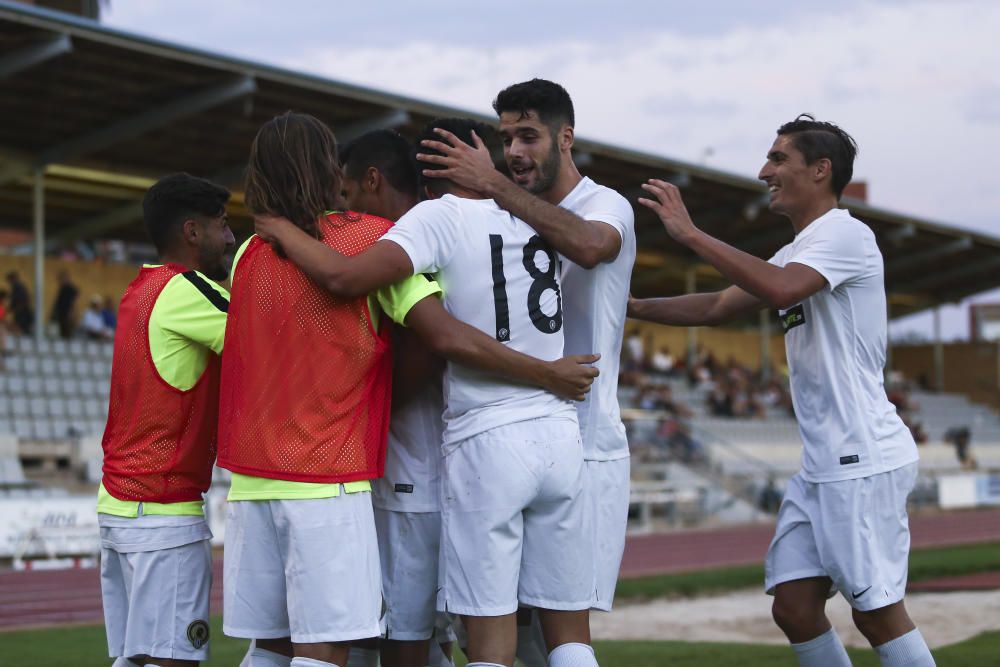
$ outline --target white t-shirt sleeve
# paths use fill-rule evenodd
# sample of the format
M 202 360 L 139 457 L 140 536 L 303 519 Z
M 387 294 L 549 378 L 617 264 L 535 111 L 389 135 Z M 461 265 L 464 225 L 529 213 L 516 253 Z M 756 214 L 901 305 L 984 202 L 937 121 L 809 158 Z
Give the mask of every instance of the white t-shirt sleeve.
M 859 229 L 853 225 L 834 225 L 828 223 L 818 230 L 808 241 L 786 255 L 784 265 L 792 262 L 802 264 L 814 269 L 826 279 L 831 290 L 842 284 L 865 274 L 867 262 L 866 246 Z
M 628 201 L 618 193 L 611 190 L 602 190 L 592 195 L 584 207 L 574 212 L 585 220 L 602 222 L 609 225 L 615 229 L 623 240 L 627 237 L 628 231 L 634 227 L 634 212 Z
M 409 257 L 414 269 L 414 274 L 427 273 L 435 273 L 450 262 L 460 239 L 462 219 L 461 211 L 456 201 L 451 196 L 422 202 L 405 214 L 380 240 L 388 240 L 397 243 Z

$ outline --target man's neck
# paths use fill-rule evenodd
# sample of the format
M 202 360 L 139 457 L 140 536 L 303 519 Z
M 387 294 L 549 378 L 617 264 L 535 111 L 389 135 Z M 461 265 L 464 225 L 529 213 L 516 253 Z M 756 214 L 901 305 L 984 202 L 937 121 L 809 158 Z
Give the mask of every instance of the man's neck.
M 818 199 L 810 206 L 806 209 L 793 215 L 789 215 L 795 234 L 799 234 L 807 227 L 815 221 L 830 211 L 838 207 L 838 202 L 836 197 L 831 196 Z
M 404 195 L 394 195 L 389 208 L 387 219 L 391 220 L 395 222 L 411 209 L 418 203 L 415 197 Z
M 579 183 L 583 178 L 572 159 L 571 154 L 562 157 L 561 164 L 558 176 L 552 188 L 544 192 L 539 194 L 540 198 L 553 205 L 558 206 Z
M 162 264 L 176 264 L 186 268 L 200 271 L 201 269 L 194 257 L 185 256 L 181 253 L 173 252 L 166 252 L 161 254 L 159 259 Z

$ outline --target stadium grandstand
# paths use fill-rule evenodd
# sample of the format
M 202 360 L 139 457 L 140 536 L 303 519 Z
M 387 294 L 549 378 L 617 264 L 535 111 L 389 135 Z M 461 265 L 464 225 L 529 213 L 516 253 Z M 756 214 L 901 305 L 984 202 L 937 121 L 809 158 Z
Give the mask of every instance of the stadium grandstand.
M 429 120 L 443 116 L 469 116 L 494 124 L 493 117 L 110 29 L 95 20 L 97 3 L 25 3 L 0 1 L 0 274 L 17 275 L 30 297 L 31 318 L 16 323 L 8 306 L 0 391 L 0 561 L 24 568 L 89 562 L 98 549 L 93 494 L 99 481 L 112 352 L 111 336 L 85 332 L 79 325 L 87 305 L 117 301 L 139 265 L 155 256 L 142 227 L 140 202 L 145 190 L 163 174 L 185 170 L 232 188 L 229 216 L 238 244 L 253 231 L 243 199 L 241 177 L 251 142 L 261 124 L 289 108 L 314 115 L 332 127 L 341 143 L 375 128 L 391 128 L 412 139 Z M 800 438 L 788 397 L 782 338 L 770 325 L 775 313 L 725 329 L 676 329 L 631 323 L 627 326 L 620 399 L 633 453 L 632 529 L 637 533 L 770 520 L 784 485 L 799 466 Z M 921 479 L 912 500 L 918 508 L 961 508 L 1000 504 L 1000 342 L 941 343 L 892 348 L 886 388 L 921 443 Z M 890 318 L 931 310 L 1000 285 L 1000 239 L 869 205 L 860 187 L 842 204 L 873 229 L 885 259 Z M 581 172 L 635 200 L 645 179 L 657 176 L 680 187 L 696 225 L 728 243 L 765 259 L 793 237 L 787 221 L 768 211 L 766 187 L 756 179 L 578 137 L 574 155 Z M 652 212 L 636 205 L 637 258 L 631 285 L 636 297 L 678 294 L 724 288 L 725 278 L 669 238 Z M 73 330 L 65 338 L 52 315 L 64 275 L 77 291 Z M 220 470 L 208 502 L 215 542 L 222 545 L 226 475 Z

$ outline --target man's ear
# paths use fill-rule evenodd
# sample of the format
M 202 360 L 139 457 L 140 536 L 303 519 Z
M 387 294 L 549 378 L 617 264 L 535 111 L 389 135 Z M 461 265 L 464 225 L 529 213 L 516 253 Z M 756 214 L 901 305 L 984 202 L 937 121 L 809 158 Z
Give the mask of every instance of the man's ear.
M 370 192 L 375 193 L 379 190 L 382 180 L 382 176 L 380 172 L 376 167 L 370 166 L 366 170 L 363 182 L 363 186 Z
M 819 158 L 810 166 L 812 170 L 814 181 L 818 183 L 827 178 L 832 178 L 832 161 L 828 158 Z
M 569 125 L 563 125 L 559 133 L 560 148 L 562 151 L 569 152 L 572 148 L 575 138 L 575 132 L 573 127 Z
M 182 236 L 185 242 L 192 244 L 197 244 L 199 236 L 201 233 L 201 227 L 197 221 L 193 219 L 187 219 L 182 224 Z

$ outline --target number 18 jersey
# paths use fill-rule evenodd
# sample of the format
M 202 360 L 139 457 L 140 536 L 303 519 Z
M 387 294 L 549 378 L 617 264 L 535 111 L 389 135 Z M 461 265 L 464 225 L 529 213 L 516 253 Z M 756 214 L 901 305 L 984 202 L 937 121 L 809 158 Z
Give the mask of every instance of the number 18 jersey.
M 469 199 L 446 195 L 438 199 L 422 202 L 405 214 L 382 239 L 398 243 L 409 256 L 415 273 L 433 273 L 444 292 L 444 306 L 452 315 L 518 351 L 549 362 L 563 356 L 563 318 L 558 261 L 555 253 L 529 226 L 487 199 Z M 541 389 L 514 384 L 498 377 L 450 362 L 445 377 L 445 445 L 455 443 L 495 427 L 541 417 L 563 417 L 576 421 L 575 408 L 569 403 Z

